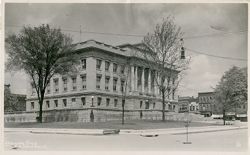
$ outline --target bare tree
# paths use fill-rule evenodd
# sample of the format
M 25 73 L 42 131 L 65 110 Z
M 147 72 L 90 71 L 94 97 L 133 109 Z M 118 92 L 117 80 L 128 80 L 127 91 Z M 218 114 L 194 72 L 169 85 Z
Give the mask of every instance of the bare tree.
M 165 19 L 163 19 L 162 23 L 156 25 L 155 29 L 153 33 L 148 33 L 144 38 L 142 42 L 144 46 L 142 46 L 143 51 L 141 55 L 143 59 L 146 59 L 144 65 L 150 68 L 155 70 L 157 74 L 153 77 L 152 77 L 155 84 L 159 90 L 162 100 L 162 121 L 165 121 L 165 111 L 166 99 L 170 100 L 171 94 L 174 96 L 183 77 L 184 73 L 183 71 L 187 70 L 191 58 L 181 59 L 184 55 L 183 41 L 182 37 L 183 33 L 181 32 L 181 28 L 176 25 L 173 18 L 169 16 Z
M 36 27 L 24 27 L 19 34 L 9 35 L 6 39 L 6 49 L 8 56 L 7 66 L 7 70 L 10 70 L 14 69 L 19 70 L 24 70 L 32 80 L 32 84 L 36 91 L 39 104 L 39 117 L 38 121 L 42 124 L 42 114 L 43 110 L 42 107 L 44 98 L 45 90 L 52 76 L 56 74 L 62 74 L 74 71 L 75 65 L 77 62 L 77 58 L 73 51 L 72 40 L 70 37 L 62 33 L 60 29 L 54 29 L 49 27 L 49 25 L 43 25 Z
M 123 84 L 120 86 L 122 86 L 121 90 L 122 94 L 122 124 L 126 123 L 125 122 L 125 107 L 127 95 L 128 90 L 128 86 L 130 73 L 130 64 L 129 57 L 124 64 L 122 66 L 123 73 L 119 74 L 120 76 L 120 78 Z

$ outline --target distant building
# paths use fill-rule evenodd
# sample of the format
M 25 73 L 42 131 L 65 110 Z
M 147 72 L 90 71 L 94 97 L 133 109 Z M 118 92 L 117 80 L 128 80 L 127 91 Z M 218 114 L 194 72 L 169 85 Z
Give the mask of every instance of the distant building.
M 215 105 L 215 99 L 214 92 L 199 92 L 198 95 L 199 108 L 200 114 L 204 115 L 206 117 L 210 117 L 212 115 L 214 107 L 215 108 L 216 108 Z
M 18 94 L 12 94 L 10 90 L 10 84 L 6 85 L 4 85 L 4 113 L 11 112 L 15 112 L 13 113 L 17 112 L 24 111 L 26 110 L 26 95 Z
M 195 101 L 191 101 L 189 105 L 189 112 L 194 113 L 199 113 L 199 104 L 196 98 Z
M 186 96 L 188 97 L 180 97 L 178 98 L 178 102 L 179 112 L 188 112 L 195 113 L 199 113 L 199 106 L 197 102 L 197 98 Z

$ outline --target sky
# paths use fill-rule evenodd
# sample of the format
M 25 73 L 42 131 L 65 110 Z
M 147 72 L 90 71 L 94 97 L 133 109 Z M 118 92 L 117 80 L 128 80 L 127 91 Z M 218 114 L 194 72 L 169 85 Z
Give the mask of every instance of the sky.
M 92 39 L 115 46 L 120 44 L 129 43 L 139 43 L 144 38 L 140 36 L 153 31 L 156 24 L 161 22 L 165 18 L 170 15 L 174 17 L 176 25 L 180 26 L 184 34 L 184 46 L 186 49 L 186 55 L 191 56 L 191 63 L 180 86 L 179 91 L 179 96 L 197 96 L 199 92 L 213 91 L 213 89 L 219 81 L 224 72 L 233 66 L 246 67 L 248 61 L 240 61 L 217 58 L 202 54 L 194 53 L 194 51 L 213 55 L 228 57 L 247 59 L 247 29 L 248 27 L 247 4 L 188 4 L 129 4 L 27 4 L 17 4 L 14 3 L 5 5 L 5 35 L 19 33 L 22 26 L 26 25 L 35 26 L 43 24 L 49 24 L 53 27 L 57 28 L 61 28 L 63 32 L 71 36 L 74 42 L 78 42 Z M 19 72 L 5 73 L 5 84 L 11 84 L 11 91 L 14 93 L 26 94 L 27 80 L 27 76 L 24 72 L 20 71 Z M 85 32 L 115 33 L 116 34 L 134 34 L 139 36 L 102 35 L 100 34 L 87 33 Z M 83 33 L 80 34 L 80 28 Z

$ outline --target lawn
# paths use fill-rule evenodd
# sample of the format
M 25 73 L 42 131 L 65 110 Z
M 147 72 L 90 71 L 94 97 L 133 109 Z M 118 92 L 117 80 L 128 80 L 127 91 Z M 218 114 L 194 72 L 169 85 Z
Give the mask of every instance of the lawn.
M 61 122 L 41 123 L 5 123 L 5 128 L 57 128 L 76 129 L 138 129 L 136 130 L 143 129 L 154 129 L 175 128 L 184 128 L 186 124 L 186 122 L 178 121 L 167 121 L 163 122 L 158 120 L 127 120 L 123 126 L 120 121 L 100 122 L 93 122 L 95 123 L 87 122 L 89 123 L 83 122 Z M 197 127 L 208 126 L 219 125 L 217 124 L 209 123 L 195 122 L 191 122 L 190 125 L 192 127 Z

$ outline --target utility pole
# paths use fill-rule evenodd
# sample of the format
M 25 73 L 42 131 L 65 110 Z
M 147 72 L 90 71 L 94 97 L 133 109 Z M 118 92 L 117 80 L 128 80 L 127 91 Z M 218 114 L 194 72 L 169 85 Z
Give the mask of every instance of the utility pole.
M 192 144 L 192 142 L 190 142 L 188 138 L 189 138 L 188 135 L 189 119 L 189 106 L 186 107 L 188 107 L 187 114 L 187 119 L 185 127 L 186 127 L 186 142 L 183 142 L 183 144 Z M 188 103 L 188 105 L 189 105 L 189 104 Z

